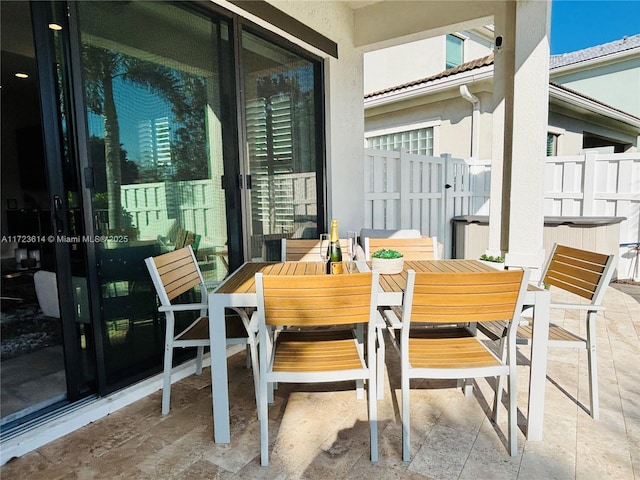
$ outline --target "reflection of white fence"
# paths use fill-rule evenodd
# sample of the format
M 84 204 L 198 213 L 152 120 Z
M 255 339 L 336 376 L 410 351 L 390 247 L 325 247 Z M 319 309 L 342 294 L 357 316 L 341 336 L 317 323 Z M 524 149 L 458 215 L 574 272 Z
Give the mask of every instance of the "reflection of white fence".
M 215 245 L 225 245 L 227 240 L 225 198 L 221 186 L 212 180 L 197 180 L 195 181 L 165 182 L 123 185 L 121 189 L 122 207 L 132 218 L 132 224 L 137 228 L 141 239 L 152 239 L 169 236 L 178 228 L 194 232 Z M 314 171 L 296 174 L 280 174 L 272 176 L 272 190 L 256 189 L 255 204 L 261 208 L 266 233 L 286 232 L 293 234 L 299 229 L 304 228 L 310 220 L 315 220 L 317 213 L 316 175 Z
M 423 235 L 436 236 L 444 245 L 444 252 L 451 252 L 451 218 L 461 215 L 488 215 L 490 180 L 490 161 L 479 162 L 453 158 L 448 155 L 433 157 L 411 154 L 404 152 L 366 149 L 364 166 L 365 182 L 365 227 L 387 229 L 419 229 Z M 610 216 L 627 217 L 620 227 L 620 244 L 628 244 L 640 241 L 640 153 L 606 154 L 591 154 L 561 157 L 547 157 L 545 175 L 545 216 Z M 629 247 L 620 247 L 619 273 L 622 279 L 630 271 L 635 253 Z
M 169 236 L 175 229 L 180 228 L 194 232 L 218 245 L 225 245 L 227 236 L 224 197 L 224 191 L 212 180 L 199 180 L 195 181 L 165 182 L 124 185 L 121 190 L 123 209 L 132 216 L 132 223 L 138 229 L 141 240 Z

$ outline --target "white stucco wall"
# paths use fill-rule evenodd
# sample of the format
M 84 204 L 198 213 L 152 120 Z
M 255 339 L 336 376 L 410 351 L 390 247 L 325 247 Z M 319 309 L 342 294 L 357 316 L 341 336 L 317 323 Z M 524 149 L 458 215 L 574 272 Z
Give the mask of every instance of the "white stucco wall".
M 430 76 L 443 70 L 445 63 L 445 44 L 444 37 L 438 37 L 418 41 L 366 53 L 364 59 L 364 92 L 368 93 L 399 85 L 414 80 Z
M 551 105 L 549 115 L 549 131 L 558 135 L 557 150 L 557 155 L 573 155 L 581 153 L 583 146 L 583 136 L 585 132 L 597 135 L 614 140 L 620 143 L 630 144 L 633 146 L 630 151 L 637 151 L 637 143 L 638 137 L 631 133 L 622 132 L 618 123 L 617 127 L 609 126 L 571 115 L 564 109 Z
M 369 93 L 431 76 L 445 70 L 446 62 L 446 36 L 439 36 L 365 53 L 364 61 L 364 93 Z M 464 38 L 463 54 L 465 62 L 486 56 L 491 52 L 493 45 L 492 41 L 472 32 L 450 32 Z
M 593 68 L 576 72 L 558 73 L 551 72 L 551 80 L 574 90 L 638 117 L 640 117 L 640 53 L 635 57 L 613 64 L 599 65 Z
M 454 89 L 445 93 L 432 97 L 427 100 L 423 97 L 383 107 L 368 109 L 365 113 L 365 136 L 374 131 L 402 126 L 408 129 L 413 125 L 427 121 L 436 123 L 434 134 L 434 155 L 449 153 L 458 158 L 467 158 L 471 157 L 472 104 L 464 99 L 458 94 L 458 90 Z M 491 159 L 491 138 L 492 121 L 491 117 L 492 95 L 490 91 L 472 91 L 480 101 L 479 142 L 479 159 Z

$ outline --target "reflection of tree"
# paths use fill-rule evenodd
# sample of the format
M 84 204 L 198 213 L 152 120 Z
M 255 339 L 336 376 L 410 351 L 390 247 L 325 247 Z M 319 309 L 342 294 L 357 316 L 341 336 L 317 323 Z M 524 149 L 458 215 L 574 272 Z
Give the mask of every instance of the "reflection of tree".
M 209 177 L 206 149 L 207 145 L 205 115 L 207 102 L 206 85 L 201 78 L 188 75 L 183 75 L 182 83 L 183 101 L 174 105 L 174 111 L 178 125 L 175 131 L 177 142 L 172 145 L 172 159 L 176 165 L 176 177 L 180 180 L 194 180 L 205 179 Z
M 182 75 L 176 70 L 129 56 L 125 54 L 85 44 L 83 48 L 83 58 L 87 104 L 90 111 L 104 118 L 104 158 L 109 222 L 112 229 L 122 229 L 121 210 L 121 187 L 123 180 L 119 123 L 114 94 L 114 83 L 116 79 L 145 89 L 160 96 L 170 103 L 178 122 L 182 122 L 177 134 L 181 144 L 186 145 L 176 149 L 176 161 L 178 165 L 178 174 L 190 172 L 192 177 L 202 175 L 202 167 L 190 166 L 193 159 L 203 159 L 199 163 L 204 162 L 206 176 L 206 159 L 204 154 L 206 144 L 204 122 L 204 107 L 206 100 L 205 90 L 202 82 Z
M 94 184 L 96 192 L 106 192 L 107 190 L 105 149 L 105 140 L 95 136 L 91 136 L 89 140 L 89 154 L 92 161 L 94 172 Z M 139 174 L 138 167 L 135 162 L 128 160 L 127 153 L 123 148 L 121 143 L 119 150 L 120 166 L 122 186 L 138 182 Z

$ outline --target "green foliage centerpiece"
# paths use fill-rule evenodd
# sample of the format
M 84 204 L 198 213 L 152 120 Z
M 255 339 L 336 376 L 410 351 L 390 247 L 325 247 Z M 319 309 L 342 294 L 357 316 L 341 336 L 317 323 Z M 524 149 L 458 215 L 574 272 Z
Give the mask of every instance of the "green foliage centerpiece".
M 396 274 L 402 272 L 404 265 L 404 259 L 402 254 L 394 250 L 386 249 L 382 249 L 373 253 L 371 257 L 372 265 L 372 270 L 384 274 Z

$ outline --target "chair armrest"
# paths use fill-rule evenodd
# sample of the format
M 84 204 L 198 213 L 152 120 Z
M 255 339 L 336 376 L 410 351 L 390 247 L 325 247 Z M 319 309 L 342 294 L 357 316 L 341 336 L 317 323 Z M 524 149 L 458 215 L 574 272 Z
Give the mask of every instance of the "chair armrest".
M 384 311 L 382 310 L 378 310 L 378 314 L 376 317 L 376 324 L 375 326 L 377 330 L 385 329 L 387 326 L 387 324 L 383 316 L 384 315 Z
M 258 315 L 257 310 L 252 313 L 249 323 L 249 333 L 256 334 L 258 333 Z
M 166 305 L 162 305 L 158 307 L 158 312 L 177 311 L 187 311 L 207 309 L 209 304 L 203 303 L 192 304 L 188 304 Z
M 402 329 L 402 321 L 398 317 L 393 310 L 386 309 L 381 312 L 384 318 L 389 326 L 394 329 Z
M 601 305 L 583 304 L 571 304 L 555 303 L 551 303 L 549 308 L 556 309 L 573 309 L 577 310 L 598 311 L 604 311 L 606 310 L 605 306 Z

